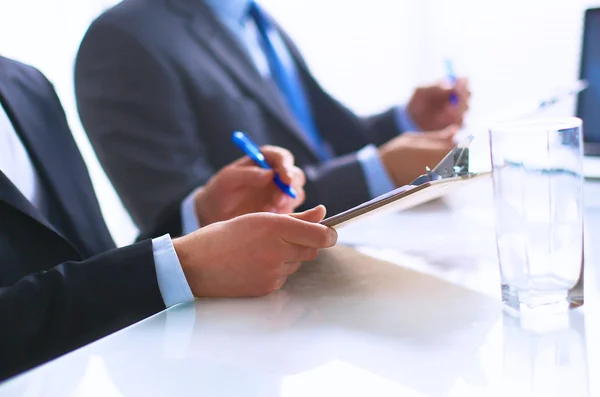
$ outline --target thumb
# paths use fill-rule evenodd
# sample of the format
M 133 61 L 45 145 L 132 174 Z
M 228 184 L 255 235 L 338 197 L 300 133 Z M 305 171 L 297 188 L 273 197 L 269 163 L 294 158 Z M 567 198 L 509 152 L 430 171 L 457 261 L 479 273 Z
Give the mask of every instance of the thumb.
M 313 223 L 318 223 L 324 219 L 326 212 L 326 208 L 322 205 L 320 205 L 308 210 L 300 213 L 290 214 L 291 217 L 301 220 Z

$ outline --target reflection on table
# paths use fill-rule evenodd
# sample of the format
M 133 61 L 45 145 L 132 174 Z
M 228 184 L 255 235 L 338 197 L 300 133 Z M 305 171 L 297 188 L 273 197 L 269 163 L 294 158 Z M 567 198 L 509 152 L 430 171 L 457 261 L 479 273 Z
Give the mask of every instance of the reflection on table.
M 593 396 L 598 387 L 592 375 L 599 370 L 600 341 L 593 337 L 600 331 L 596 305 L 598 293 L 594 263 L 587 260 L 586 306 L 544 329 L 536 329 L 504 314 L 498 297 L 499 277 L 494 261 L 493 234 L 485 198 L 488 186 L 484 183 L 474 189 L 408 212 L 377 220 L 343 236 L 368 255 L 343 246 L 323 253 L 318 261 L 304 266 L 288 283 L 285 289 L 269 296 L 255 299 L 203 300 L 169 310 L 0 386 L 0 396 L 176 396 L 191 395 L 214 396 L 437 396 Z M 596 236 L 598 202 L 588 201 L 588 239 Z M 382 238 L 375 242 L 371 234 L 377 227 Z

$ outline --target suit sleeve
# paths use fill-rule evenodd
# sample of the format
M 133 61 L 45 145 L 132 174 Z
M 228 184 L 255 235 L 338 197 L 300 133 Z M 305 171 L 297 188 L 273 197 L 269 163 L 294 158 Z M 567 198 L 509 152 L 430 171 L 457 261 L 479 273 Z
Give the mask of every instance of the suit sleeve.
M 0 380 L 70 351 L 136 322 L 164 309 L 156 278 L 151 241 L 147 240 L 122 249 L 110 251 L 81 262 L 65 262 L 47 271 L 30 274 L 9 286 L 0 287 L 0 349 L 2 356 L 0 363 Z
M 355 153 L 351 153 L 334 159 L 323 164 L 313 165 L 302 167 L 307 177 L 307 182 L 304 188 L 306 193 L 306 201 L 298 210 L 305 210 L 317 205 L 322 204 L 326 206 L 328 216 L 337 214 L 371 199 L 365 177 L 363 171 Z
M 184 231 L 182 219 L 182 207 L 180 203 L 174 202 L 167 207 L 158 215 L 154 226 L 147 231 L 142 231 L 136 240 L 139 241 L 149 239 L 168 234 L 173 238 L 179 237 L 183 235 Z
M 196 131 L 197 112 L 192 109 L 192 101 L 183 100 L 189 95 L 179 76 L 168 68 L 133 37 L 112 24 L 96 21 L 90 28 L 83 41 L 77 57 L 75 71 L 75 88 L 79 113 L 83 124 L 105 170 L 142 234 L 146 234 L 156 228 L 164 211 L 174 209 L 192 191 L 207 181 L 217 171 L 210 165 L 206 144 Z M 175 101 L 165 101 L 164 98 L 183 98 Z

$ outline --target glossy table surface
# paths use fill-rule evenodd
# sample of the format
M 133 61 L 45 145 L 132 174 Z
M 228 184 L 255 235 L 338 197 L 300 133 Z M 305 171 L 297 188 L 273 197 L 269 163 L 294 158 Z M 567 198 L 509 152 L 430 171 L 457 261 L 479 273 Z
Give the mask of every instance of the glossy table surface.
M 586 305 L 538 331 L 503 313 L 499 290 L 499 277 L 494 240 L 490 180 L 478 182 L 450 196 L 406 212 L 372 219 L 340 231 L 340 241 L 362 251 L 361 255 L 344 246 L 324 253 L 317 263 L 308 264 L 280 291 L 264 298 L 231 300 L 201 300 L 189 305 L 178 306 L 0 385 L 0 396 L 250 396 L 514 396 L 600 396 L 600 350 L 600 315 L 596 245 L 600 232 L 600 184 L 586 184 Z

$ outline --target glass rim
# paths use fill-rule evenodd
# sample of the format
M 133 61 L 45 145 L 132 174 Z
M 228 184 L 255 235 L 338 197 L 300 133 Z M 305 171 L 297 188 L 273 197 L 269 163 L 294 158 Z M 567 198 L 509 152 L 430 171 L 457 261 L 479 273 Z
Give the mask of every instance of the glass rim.
M 538 133 L 544 131 L 558 131 L 575 128 L 582 128 L 583 123 L 581 118 L 572 116 L 568 117 L 542 118 L 537 118 L 522 120 L 505 121 L 496 123 L 488 128 L 489 134 L 498 133 Z

